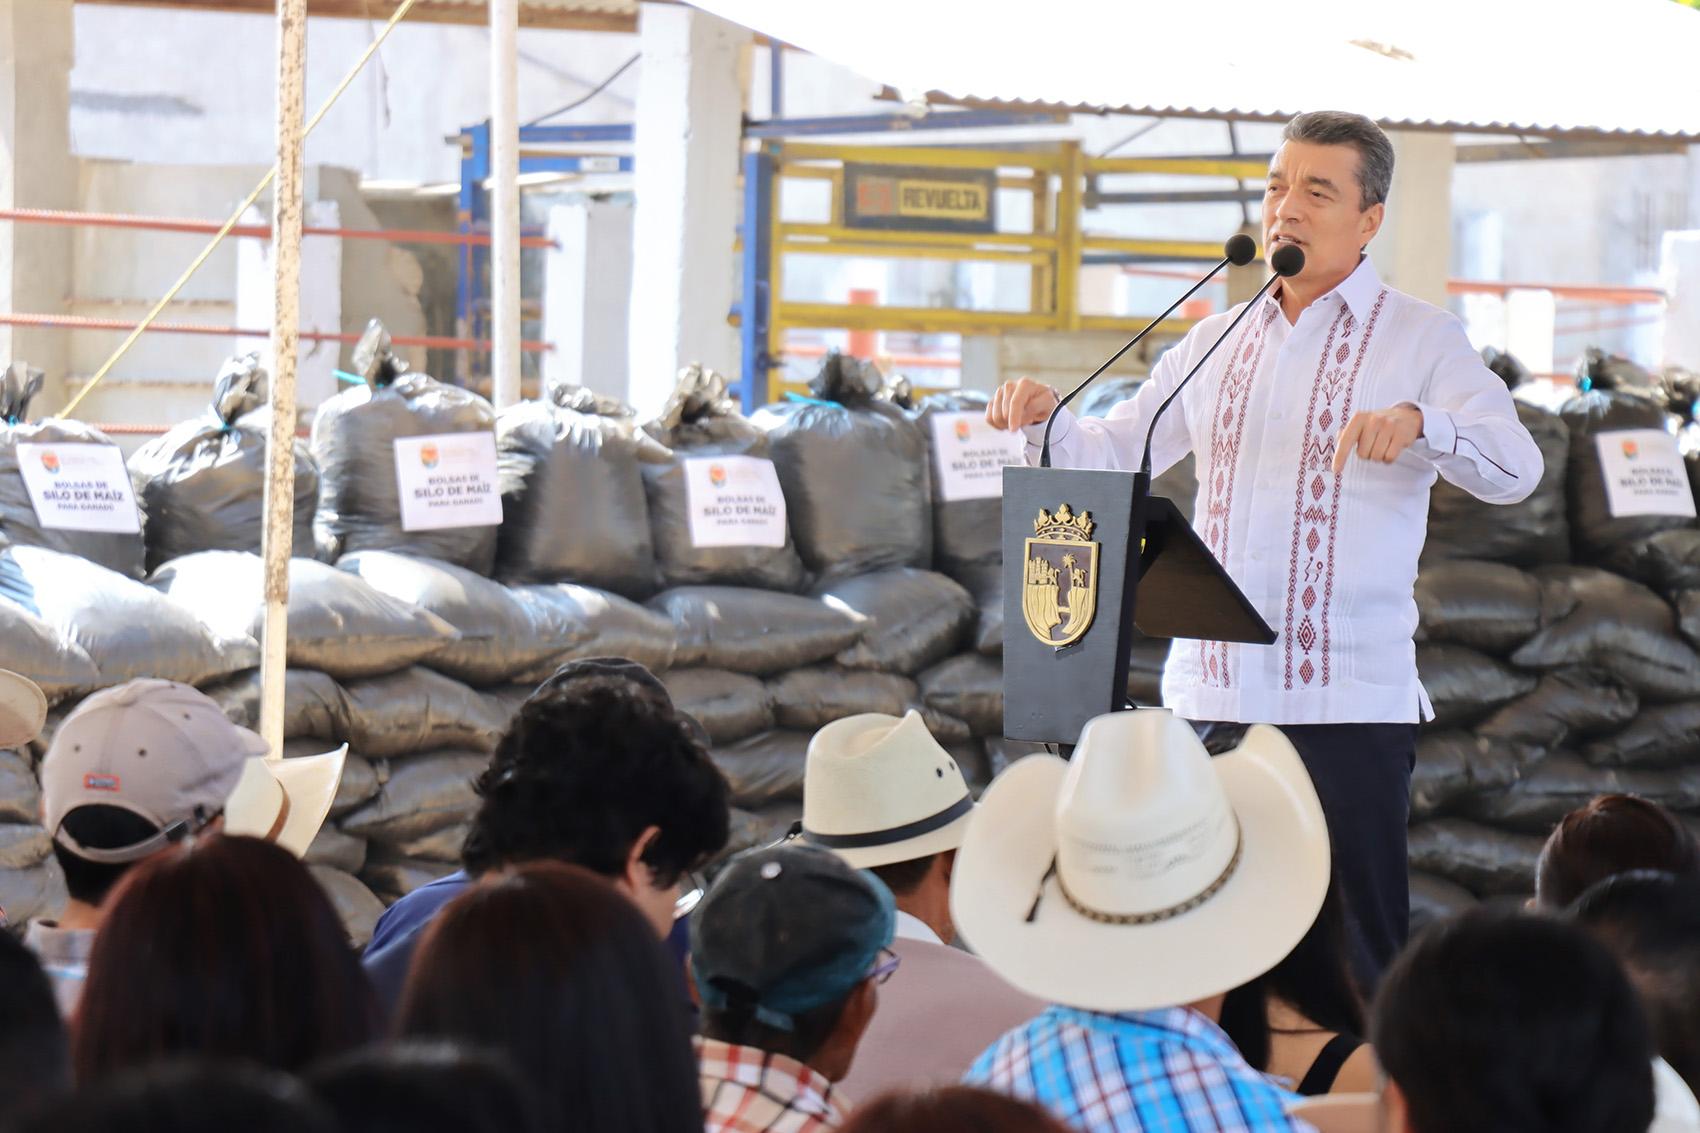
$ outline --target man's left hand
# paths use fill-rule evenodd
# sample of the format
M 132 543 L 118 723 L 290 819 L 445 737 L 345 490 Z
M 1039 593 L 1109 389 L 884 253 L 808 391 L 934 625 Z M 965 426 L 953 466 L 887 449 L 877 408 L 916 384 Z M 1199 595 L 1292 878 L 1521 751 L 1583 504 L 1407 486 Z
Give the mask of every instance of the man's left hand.
M 1361 412 L 1354 415 L 1341 432 L 1333 461 L 1333 471 L 1338 475 L 1354 450 L 1360 458 L 1387 464 L 1393 463 L 1423 432 L 1423 415 L 1413 406 L 1401 405 L 1385 410 Z

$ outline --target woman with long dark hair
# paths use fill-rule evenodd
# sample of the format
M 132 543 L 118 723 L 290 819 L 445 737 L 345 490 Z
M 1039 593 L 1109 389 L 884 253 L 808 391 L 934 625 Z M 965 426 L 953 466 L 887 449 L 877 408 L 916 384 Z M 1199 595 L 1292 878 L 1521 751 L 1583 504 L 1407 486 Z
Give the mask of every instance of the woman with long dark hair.
M 1288 1080 L 1300 1095 L 1373 1091 L 1377 1087 L 1374 1054 L 1364 1040 L 1367 1028 L 1367 1008 L 1350 969 L 1343 901 L 1332 881 L 1323 905 L 1309 932 L 1283 961 L 1263 975 L 1227 993 L 1219 1022 L 1249 1064 L 1260 1071 Z
M 376 1035 L 377 1015 L 370 989 L 333 906 L 304 865 L 283 848 L 255 838 L 214 836 L 183 849 L 166 851 L 134 868 L 118 888 L 91 952 L 87 978 L 73 1027 L 72 1054 L 77 1081 L 85 1086 L 119 1071 L 182 1056 L 240 1059 L 295 1073 L 316 1060 L 363 1045 Z
M 549 1133 L 701 1133 L 701 1103 L 689 1018 L 672 961 L 643 913 L 605 879 L 579 867 L 539 861 L 483 877 L 445 907 L 423 937 L 404 988 L 397 1023 L 398 1035 L 416 1039 L 447 1039 L 504 1052 L 537 1091 Z

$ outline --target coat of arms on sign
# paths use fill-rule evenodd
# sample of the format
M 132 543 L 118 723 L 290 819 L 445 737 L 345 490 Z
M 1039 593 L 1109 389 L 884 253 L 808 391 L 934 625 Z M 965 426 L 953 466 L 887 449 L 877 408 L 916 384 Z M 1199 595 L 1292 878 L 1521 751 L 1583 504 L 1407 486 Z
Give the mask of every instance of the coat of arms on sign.
M 1076 642 L 1090 627 L 1095 613 L 1100 544 L 1090 538 L 1096 525 L 1089 512 L 1075 513 L 1066 502 L 1054 513 L 1042 508 L 1034 522 L 1035 535 L 1026 540 L 1022 613 L 1030 631 L 1037 640 L 1059 649 Z

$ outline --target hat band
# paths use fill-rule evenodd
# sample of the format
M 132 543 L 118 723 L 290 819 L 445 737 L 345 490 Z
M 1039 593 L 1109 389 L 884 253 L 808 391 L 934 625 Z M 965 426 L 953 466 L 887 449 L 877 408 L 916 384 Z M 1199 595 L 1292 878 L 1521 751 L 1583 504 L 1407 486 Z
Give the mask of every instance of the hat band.
M 906 824 L 877 831 L 851 834 L 823 834 L 803 828 L 802 835 L 805 840 L 821 847 L 834 850 L 866 848 L 905 841 L 940 829 L 971 811 L 974 805 L 972 795 L 967 794 L 949 807 L 925 818 Z
M 1216 895 L 1230 880 L 1242 858 L 1243 840 L 1236 820 L 1234 851 L 1229 861 L 1219 876 L 1201 892 L 1183 902 L 1155 911 L 1131 914 L 1112 914 L 1093 909 L 1076 899 L 1068 890 L 1059 871 L 1056 875 L 1059 890 L 1067 903 L 1078 914 L 1097 923 L 1119 925 L 1147 925 L 1167 921 L 1200 907 Z

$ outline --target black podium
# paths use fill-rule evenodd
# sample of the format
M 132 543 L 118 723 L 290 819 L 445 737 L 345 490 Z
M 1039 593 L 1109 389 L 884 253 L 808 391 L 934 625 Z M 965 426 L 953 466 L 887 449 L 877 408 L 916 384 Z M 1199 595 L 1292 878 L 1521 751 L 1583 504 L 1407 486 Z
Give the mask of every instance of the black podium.
M 1072 745 L 1089 719 L 1126 707 L 1129 653 L 1136 634 L 1270 645 L 1277 637 L 1168 498 L 1150 495 L 1148 476 L 1117 471 L 1011 467 L 1004 469 L 1003 507 L 1005 736 L 1011 739 Z

